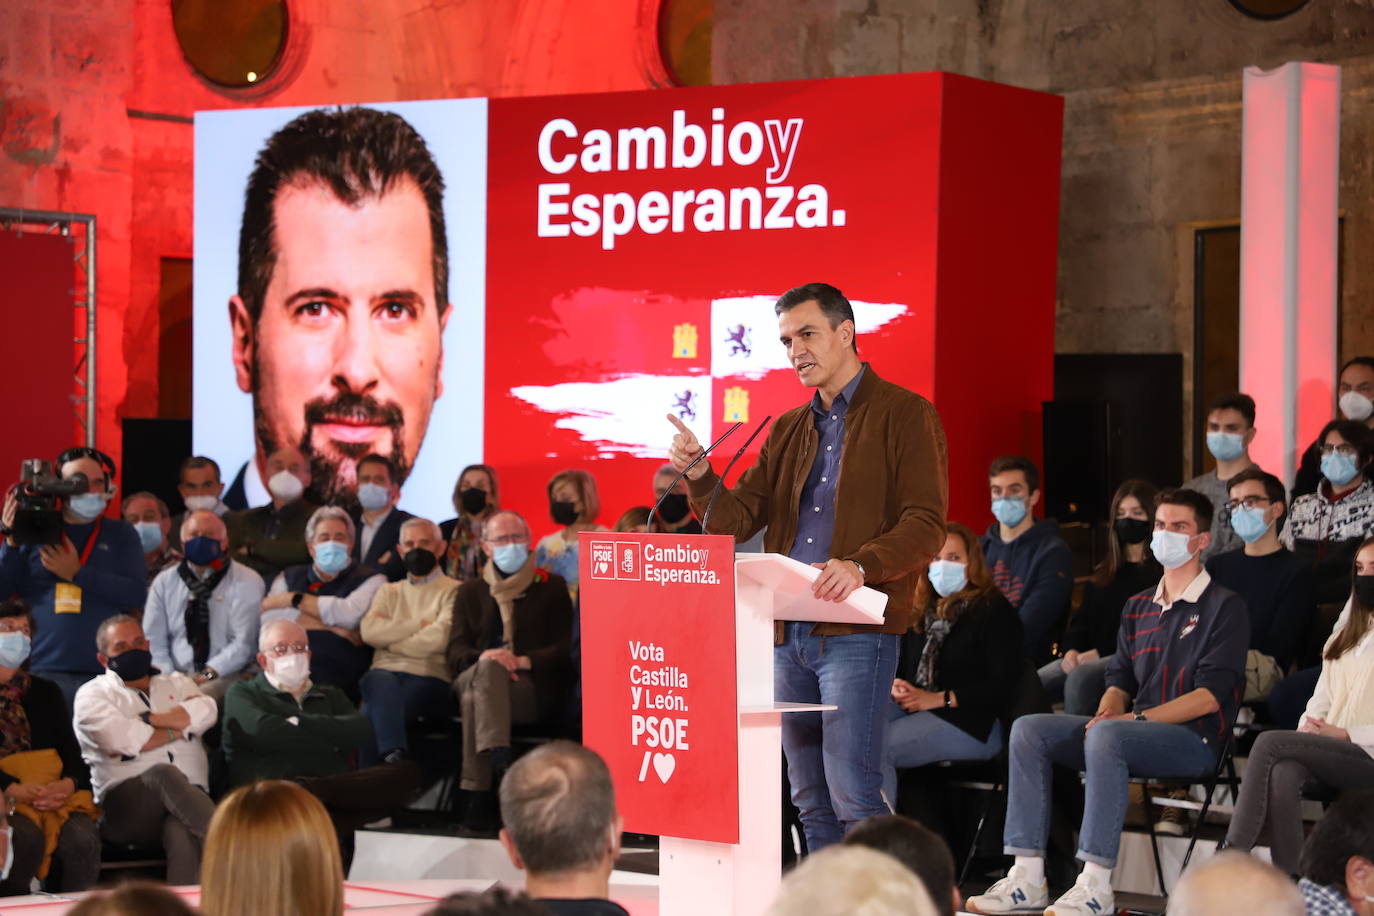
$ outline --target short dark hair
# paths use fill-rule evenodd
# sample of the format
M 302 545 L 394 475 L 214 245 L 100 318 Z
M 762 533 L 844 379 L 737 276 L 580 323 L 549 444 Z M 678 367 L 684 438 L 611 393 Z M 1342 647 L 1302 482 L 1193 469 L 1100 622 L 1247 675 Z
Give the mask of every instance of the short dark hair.
M 214 459 L 204 456 L 192 456 L 187 458 L 181 463 L 178 474 L 179 482 L 184 480 L 184 475 L 187 470 L 198 469 L 209 467 L 213 468 L 216 481 L 222 481 L 221 468 Z
M 516 761 L 500 783 L 499 798 L 502 820 L 520 857 L 531 874 L 568 872 L 595 866 L 604 854 L 607 832 L 617 818 L 613 785 L 607 765 L 594 751 L 569 741 L 559 740 L 542 745 Z
M 1195 516 L 1198 533 L 1210 531 L 1214 514 L 1214 506 L 1209 498 L 1198 491 L 1186 488 L 1164 489 L 1157 495 L 1154 506 L 1156 510 L 1163 505 L 1177 505 L 1191 508 Z
M 364 464 L 378 464 L 386 467 L 389 483 L 398 483 L 398 471 L 395 462 L 387 456 L 377 453 L 368 453 L 356 461 L 355 472 L 361 469 Z
M 1358 856 L 1374 863 L 1374 789 L 1346 789 L 1315 825 L 1300 854 L 1299 867 L 1301 876 L 1317 884 L 1327 887 L 1337 887 L 1348 894 L 1345 878 L 1347 864 L 1350 858 Z
M 76 446 L 63 450 L 57 457 L 55 463 L 55 469 L 59 476 L 64 465 L 70 462 L 84 458 L 92 459 L 105 471 L 107 480 L 106 485 L 106 493 L 112 493 L 117 469 L 115 462 L 108 454 L 89 446 Z
M 996 458 L 989 467 L 988 476 L 991 478 L 1008 471 L 1022 471 L 1028 489 L 1033 492 L 1040 489 L 1040 474 L 1038 468 L 1030 458 L 1019 455 L 1007 455 Z
M 451 894 L 425 913 L 424 916 L 548 916 L 549 912 L 542 904 L 521 893 L 497 885 L 483 892 L 466 892 Z
M 955 887 L 955 868 L 952 855 L 946 843 L 939 835 L 912 819 L 899 815 L 878 815 L 866 818 L 852 828 L 843 841 L 845 845 L 860 845 L 888 854 L 899 861 L 917 876 L 925 887 L 941 916 L 953 916 L 953 894 Z
M 238 292 L 255 324 L 260 315 L 277 256 L 274 204 L 281 189 L 303 179 L 326 186 L 341 202 L 354 207 L 367 197 L 382 197 L 408 177 L 417 184 L 428 208 L 432 241 L 435 307 L 440 315 L 448 300 L 448 254 L 443 207 L 444 181 L 432 155 L 420 134 L 402 116 L 365 107 L 318 109 L 301 114 L 272 135 L 259 153 L 247 184 L 239 245 Z
M 851 303 L 837 287 L 825 283 L 813 282 L 790 289 L 779 297 L 775 304 L 775 314 L 779 315 L 808 301 L 815 301 L 829 321 L 832 329 L 838 328 L 841 323 L 848 321 L 856 324 L 856 336 L 851 342 L 852 349 L 857 350 L 857 328 Z
M 1254 426 L 1256 414 L 1256 406 L 1252 397 L 1243 393 L 1231 393 L 1213 400 L 1208 407 L 1208 415 L 1218 410 L 1235 410 L 1243 416 L 1250 428 Z
M 1244 482 L 1255 481 L 1260 483 L 1264 490 L 1266 498 L 1273 502 L 1282 502 L 1284 506 L 1284 513 L 1275 521 L 1276 531 L 1281 531 L 1288 512 L 1288 496 L 1285 486 L 1279 478 L 1253 465 L 1236 474 L 1226 481 L 1226 488 L 1229 499 L 1231 489 Z
M 76 916 L 195 916 L 195 911 L 179 896 L 164 886 L 141 882 L 130 882 L 88 896 L 67 912 Z
M 1342 365 L 1339 373 L 1343 374 L 1345 370 L 1355 365 L 1359 365 L 1374 371 L 1374 356 L 1355 356 Z
M 1360 469 L 1364 469 L 1369 463 L 1374 452 L 1374 435 L 1364 423 L 1345 419 L 1335 419 L 1325 424 L 1317 439 L 1318 450 L 1325 444 L 1328 435 L 1332 432 L 1336 432 L 1348 443 L 1355 446 L 1357 450 L 1357 462 Z
M 28 620 L 31 634 L 35 629 L 35 621 L 30 606 L 23 600 L 19 598 L 11 598 L 0 601 L 0 619 L 23 617 Z

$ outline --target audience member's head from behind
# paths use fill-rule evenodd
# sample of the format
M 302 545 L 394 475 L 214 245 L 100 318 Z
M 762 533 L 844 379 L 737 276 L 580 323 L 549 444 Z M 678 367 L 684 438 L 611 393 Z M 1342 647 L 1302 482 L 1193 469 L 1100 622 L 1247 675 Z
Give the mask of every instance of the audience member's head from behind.
M 1256 435 L 1255 423 L 1256 409 L 1254 400 L 1248 394 L 1234 393 L 1217 399 L 1209 405 L 1206 423 L 1206 445 L 1215 460 L 1222 463 L 1240 462 L 1248 458 L 1248 450 Z
M 1228 501 L 1221 509 L 1228 514 L 1233 529 L 1248 546 L 1262 541 L 1271 545 L 1276 543 L 1287 515 L 1287 491 L 1280 479 L 1252 465 L 1227 480 Z
M 1374 425 L 1374 357 L 1366 356 L 1357 356 L 1348 361 L 1341 369 L 1338 382 L 1338 403 L 1341 416 L 1352 421 Z
M 562 528 L 567 528 L 577 525 L 588 527 L 594 524 L 601 508 L 597 485 L 591 474 L 585 470 L 570 469 L 554 474 L 547 486 L 547 493 L 550 503 L 550 513 L 552 520 Z
M 500 506 L 498 477 L 494 468 L 484 464 L 472 464 L 465 467 L 459 474 L 452 496 L 452 503 L 459 517 L 471 520 L 484 518 Z
M 1153 512 L 1158 490 L 1153 483 L 1142 479 L 1129 479 L 1122 482 L 1113 495 L 1109 508 L 1109 516 L 1113 525 L 1106 556 L 1094 572 L 1094 581 L 1099 585 L 1105 585 L 1113 580 L 1124 564 L 1142 562 L 1151 559 L 1145 548 L 1150 541 L 1154 526 Z
M 996 458 L 989 467 L 989 484 L 992 513 L 1000 524 L 1004 539 L 1010 533 L 1017 536 L 1034 524 L 1033 508 L 1041 499 L 1039 470 L 1033 461 L 1023 456 L 1012 455 Z
M 640 533 L 647 532 L 650 515 L 652 511 L 651 507 L 645 506 L 634 506 L 624 512 L 617 521 L 613 530 L 617 532 L 632 533 L 636 532 Z
M 123 884 L 109 891 L 97 893 L 86 898 L 67 911 L 68 916 L 195 916 L 195 911 L 180 897 L 167 887 L 143 882 L 132 882 Z
M 622 820 L 618 814 L 610 772 L 602 759 L 593 750 L 567 741 L 551 741 L 520 758 L 505 775 L 498 790 L 502 820 L 501 841 L 515 866 L 527 872 L 527 889 L 532 897 L 569 898 L 606 898 L 611 870 L 619 855 Z
M 961 606 L 979 599 L 994 586 L 978 537 L 967 527 L 959 523 L 953 522 L 947 524 L 946 538 L 940 551 L 932 561 L 918 583 L 915 607 L 919 610 L 913 622 L 920 627 L 923 613 L 933 605 L 936 609 L 936 615 L 941 619 L 951 619 Z
M 1342 894 L 1359 916 L 1374 916 L 1374 789 L 1346 790 L 1317 823 L 1308 837 L 1301 854 L 1299 865 L 1301 877 L 1315 884 Z
M 952 916 L 961 906 L 962 898 L 955 883 L 955 864 L 948 847 L 940 836 L 914 820 L 898 815 L 880 815 L 864 819 L 847 834 L 844 845 L 868 847 L 887 854 L 908 868 L 918 877 L 933 901 L 940 916 Z
M 1195 865 L 1185 872 L 1168 899 L 1167 916 L 1304 916 L 1305 908 L 1302 897 L 1293 881 L 1273 866 L 1238 850 L 1228 850 Z
M 1374 623 L 1374 536 L 1363 541 L 1357 550 L 1352 568 L 1352 584 L 1349 613 L 1345 625 L 1329 640 L 1322 657 L 1328 661 L 1334 661 L 1359 646 Z
M 205 916 L 258 916 L 271 913 L 292 914 L 296 916 L 339 916 L 343 910 L 343 873 L 334 828 L 322 804 L 312 794 L 293 782 L 268 780 L 241 787 L 226 797 L 217 807 L 206 838 L 202 868 L 202 911 Z
M 1321 457 L 1320 462 L 1321 474 L 1336 495 L 1357 488 L 1363 481 L 1374 453 L 1374 434 L 1363 424 L 1349 420 L 1333 420 L 1324 427 L 1318 439 Z
M 1211 540 L 1210 532 L 1213 514 L 1212 502 L 1203 494 L 1191 489 L 1181 488 L 1163 490 L 1156 497 L 1154 512 L 1154 530 L 1151 542 L 1151 553 L 1167 572 L 1186 567 L 1196 561 Z
M 474 892 L 456 893 L 445 898 L 427 912 L 423 916 L 548 916 L 548 909 L 530 897 L 497 885 L 481 893 Z
M 871 848 L 846 844 L 827 848 L 810 856 L 784 878 L 779 894 L 766 916 L 935 916 L 939 911 L 921 881 L 912 871 L 890 855 Z

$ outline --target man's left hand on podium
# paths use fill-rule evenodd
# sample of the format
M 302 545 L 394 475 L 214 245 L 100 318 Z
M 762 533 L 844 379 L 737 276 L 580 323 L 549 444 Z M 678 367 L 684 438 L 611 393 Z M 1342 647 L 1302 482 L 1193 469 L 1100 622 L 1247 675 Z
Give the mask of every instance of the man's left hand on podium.
M 864 585 L 864 578 L 857 564 L 852 561 L 833 558 L 824 563 L 813 563 L 812 566 L 823 571 L 813 585 L 813 594 L 817 599 L 838 602 L 846 600 L 855 590 Z

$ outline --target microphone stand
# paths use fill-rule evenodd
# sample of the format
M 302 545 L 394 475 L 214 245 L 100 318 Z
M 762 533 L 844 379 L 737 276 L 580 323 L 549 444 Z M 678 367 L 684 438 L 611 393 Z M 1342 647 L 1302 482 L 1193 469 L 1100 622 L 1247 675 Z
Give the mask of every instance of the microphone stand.
M 664 500 L 674 489 L 680 480 L 694 467 L 708 456 L 712 451 L 741 426 L 742 422 L 737 422 L 712 443 L 699 455 L 680 471 L 655 504 L 649 519 L 648 527 L 651 532 L 658 517 L 659 510 Z
M 726 477 L 735 464 L 744 453 L 752 442 L 771 420 L 771 414 L 763 420 L 732 458 L 720 475 L 709 499 L 702 520 L 703 533 L 708 533 L 707 524 L 712 510 L 717 499 L 721 494 Z

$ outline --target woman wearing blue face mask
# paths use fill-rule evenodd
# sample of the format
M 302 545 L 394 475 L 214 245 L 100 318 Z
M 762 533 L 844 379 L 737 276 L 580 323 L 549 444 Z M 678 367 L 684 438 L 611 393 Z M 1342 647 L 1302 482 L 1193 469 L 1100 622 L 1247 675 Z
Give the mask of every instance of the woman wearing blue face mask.
M 976 534 L 962 524 L 948 523 L 945 544 L 918 583 L 912 629 L 904 635 L 891 694 L 892 700 L 882 760 L 884 794 L 894 808 L 898 789 L 897 770 L 948 760 L 987 760 L 1001 752 L 1023 669 L 1021 622 L 1018 615 L 994 585 Z
M 80 754 L 65 701 L 56 684 L 29 673 L 27 663 L 33 626 L 27 605 L 19 600 L 0 601 L 0 788 L 10 806 L 11 858 L 7 876 L 0 884 L 0 896 L 27 895 L 33 877 L 46 878 L 54 858 L 60 865 L 60 878 L 48 891 L 79 891 L 95 886 L 100 864 L 100 837 L 93 817 L 97 813 L 90 795 L 90 773 Z M 45 853 L 45 827 L 58 826 L 58 846 L 52 854 Z

